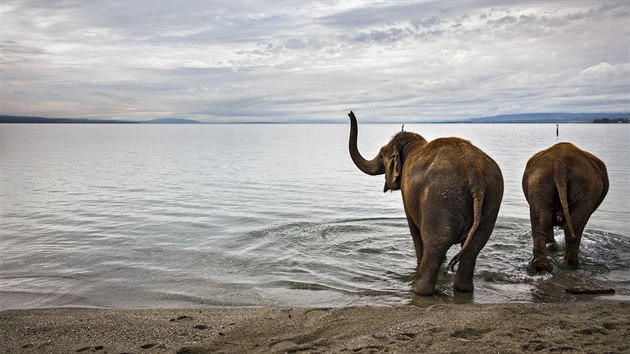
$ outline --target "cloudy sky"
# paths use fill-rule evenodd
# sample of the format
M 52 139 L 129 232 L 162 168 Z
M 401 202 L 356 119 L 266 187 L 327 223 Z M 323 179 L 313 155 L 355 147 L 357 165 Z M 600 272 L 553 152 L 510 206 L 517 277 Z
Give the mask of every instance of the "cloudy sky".
M 355 1 L 140 1 L 55 1 L 1 0 L 0 5 L 0 114 L 40 116 L 125 119 L 188 118 L 211 122 L 324 120 L 344 120 L 351 109 L 362 119 L 389 121 L 442 120 L 516 113 L 547 112 L 630 112 L 630 1 Z

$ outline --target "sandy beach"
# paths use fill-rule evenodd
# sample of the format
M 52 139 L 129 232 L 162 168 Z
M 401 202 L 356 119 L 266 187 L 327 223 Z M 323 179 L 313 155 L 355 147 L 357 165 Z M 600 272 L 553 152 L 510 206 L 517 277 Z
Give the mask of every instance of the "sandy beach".
M 549 352 L 626 353 L 630 351 L 630 302 L 601 301 L 554 304 L 507 304 L 477 305 L 438 304 L 423 308 L 411 306 L 393 307 L 299 308 L 254 308 L 230 307 L 195 309 L 151 309 L 145 310 L 67 308 L 0 311 L 0 353 L 86 353 L 90 352 L 115 353 L 198 353 L 337 352 L 354 353 L 387 352 L 401 353 L 412 352 L 448 353 Z

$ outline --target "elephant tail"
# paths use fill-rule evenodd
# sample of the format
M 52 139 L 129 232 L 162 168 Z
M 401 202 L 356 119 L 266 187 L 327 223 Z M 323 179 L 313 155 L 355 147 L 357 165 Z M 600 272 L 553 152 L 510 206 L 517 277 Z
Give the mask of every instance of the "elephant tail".
M 568 232 L 569 237 L 572 241 L 576 239 L 575 233 L 573 227 L 572 219 L 569 211 L 567 179 L 567 165 L 565 160 L 563 156 L 554 164 L 554 170 L 553 172 L 554 180 L 558 193 L 564 216 L 566 226 L 565 227 Z
M 478 174 L 477 178 L 472 178 L 470 182 L 470 190 L 473 200 L 473 225 L 468 233 L 463 245 L 459 252 L 451 259 L 446 269 L 453 271 L 455 266 L 460 260 L 463 253 L 467 248 L 480 224 L 485 195 L 485 191 L 482 174 Z

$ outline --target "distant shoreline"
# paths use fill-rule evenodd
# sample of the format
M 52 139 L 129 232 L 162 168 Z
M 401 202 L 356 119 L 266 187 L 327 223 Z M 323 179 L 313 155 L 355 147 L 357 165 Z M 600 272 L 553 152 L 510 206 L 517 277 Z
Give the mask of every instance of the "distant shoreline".
M 401 123 L 410 124 L 625 124 L 630 123 L 630 113 L 534 113 L 530 114 L 517 114 L 452 120 L 448 121 L 434 120 L 423 121 L 405 120 L 385 122 L 373 121 L 368 118 L 361 122 L 365 124 L 397 124 Z M 0 124 L 161 124 L 178 125 L 182 124 L 191 125 L 221 125 L 244 124 L 278 125 L 297 124 L 347 124 L 346 120 L 342 119 L 336 120 L 295 120 L 287 122 L 265 121 L 219 122 L 203 122 L 191 119 L 171 118 L 165 118 L 146 120 L 122 120 L 100 119 L 70 118 L 57 118 L 21 116 L 0 115 Z

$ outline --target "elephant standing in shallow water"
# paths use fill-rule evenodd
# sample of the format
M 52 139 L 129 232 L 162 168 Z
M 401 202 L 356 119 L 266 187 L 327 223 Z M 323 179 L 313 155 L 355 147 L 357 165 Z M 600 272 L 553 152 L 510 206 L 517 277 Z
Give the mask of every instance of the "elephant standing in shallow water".
M 553 226 L 560 226 L 564 231 L 566 246 L 565 259 L 570 266 L 577 266 L 580 242 L 583 231 L 591 215 L 598 207 L 606 196 L 609 186 L 608 176 L 605 164 L 595 156 L 578 148 L 570 143 L 559 143 L 549 148 L 537 153 L 527 163 L 522 182 L 523 191 L 529 204 L 533 243 L 533 258 L 529 265 L 536 271 L 543 271 L 552 272 L 547 256 L 546 243 L 555 244 Z
M 461 251 L 448 263 L 451 269 L 459 262 L 453 287 L 458 291 L 473 291 L 473 275 L 477 256 L 493 231 L 503 194 L 503 178 L 499 167 L 492 159 L 468 141 L 457 138 L 442 138 L 428 142 L 420 135 L 404 131 L 395 135 L 389 143 L 381 148 L 377 156 L 370 160 L 363 159 L 357 148 L 358 128 L 354 113 L 350 112 L 351 129 L 349 143 L 350 156 L 360 170 L 369 175 L 385 174 L 384 191 L 401 190 L 404 208 L 418 261 L 417 276 L 412 288 L 414 292 L 423 295 L 430 295 L 434 293 L 439 268 L 445 259 L 448 249 L 454 244 L 462 244 Z

